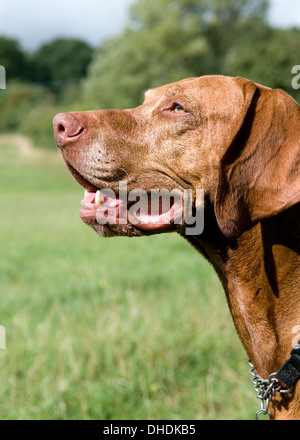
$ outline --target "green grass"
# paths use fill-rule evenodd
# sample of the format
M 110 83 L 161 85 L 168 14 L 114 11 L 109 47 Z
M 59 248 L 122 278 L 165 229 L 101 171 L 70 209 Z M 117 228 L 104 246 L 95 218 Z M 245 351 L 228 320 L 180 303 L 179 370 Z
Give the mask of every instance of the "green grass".
M 80 220 L 78 213 L 83 190 L 71 177 L 58 157 L 23 158 L 20 154 L 8 152 L 6 146 L 0 146 L 0 200 L 1 204 L 0 231 L 1 260 L 0 271 L 1 295 L 0 324 L 6 327 L 6 350 L 0 350 L 0 380 L 1 386 L 0 419 L 170 419 L 252 419 L 258 405 L 248 372 L 247 357 L 236 334 L 221 286 L 211 267 L 188 243 L 174 233 L 147 238 L 100 238 Z

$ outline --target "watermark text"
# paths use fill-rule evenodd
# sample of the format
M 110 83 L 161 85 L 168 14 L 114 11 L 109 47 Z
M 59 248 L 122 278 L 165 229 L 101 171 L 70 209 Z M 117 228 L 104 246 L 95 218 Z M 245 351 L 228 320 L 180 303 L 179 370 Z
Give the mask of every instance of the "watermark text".
M 292 80 L 292 85 L 293 89 L 297 90 L 300 89 L 300 65 L 294 65 L 292 68 L 291 73 L 295 75 Z
M 4 326 L 0 325 L 0 349 L 6 349 L 6 331 Z
M 292 334 L 295 335 L 292 339 L 292 349 L 295 345 L 300 344 L 300 325 L 297 325 L 292 328 Z
M 169 225 L 184 226 L 186 235 L 199 235 L 203 232 L 204 226 L 204 189 L 174 189 L 170 190 L 166 189 L 152 189 L 148 192 L 142 189 L 134 189 L 128 192 L 127 183 L 123 181 L 119 183 L 119 188 L 117 192 L 107 188 L 95 193 L 86 191 L 84 200 L 81 202 L 86 209 L 96 212 L 96 219 L 99 225 L 125 225 L 129 224 L 140 227 L 143 229 L 153 230 L 157 228 L 162 228 Z
M 0 65 L 0 89 L 6 89 L 6 71 L 4 67 L 5 66 Z

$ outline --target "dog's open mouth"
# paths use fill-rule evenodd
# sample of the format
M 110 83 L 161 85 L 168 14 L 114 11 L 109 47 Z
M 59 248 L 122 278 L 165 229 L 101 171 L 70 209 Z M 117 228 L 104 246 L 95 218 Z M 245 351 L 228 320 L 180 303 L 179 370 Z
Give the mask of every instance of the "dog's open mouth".
M 65 160 L 67 166 L 74 178 L 85 188 L 84 197 L 81 202 L 84 208 L 80 210 L 80 218 L 87 224 L 92 227 L 98 232 L 107 226 L 111 231 L 115 227 L 119 232 L 121 227 L 123 231 L 134 227 L 138 230 L 147 233 L 153 233 L 172 228 L 181 224 L 183 215 L 183 201 L 180 192 L 172 191 L 165 189 L 154 189 L 149 192 L 142 189 L 136 189 L 128 191 L 126 181 L 114 182 L 114 187 L 119 184 L 118 192 L 108 188 L 100 189 L 83 177 L 69 162 Z
M 94 191 L 86 190 L 82 202 L 83 208 L 80 212 L 81 219 L 86 223 L 93 226 L 118 225 L 123 225 L 130 224 L 141 230 L 148 231 L 152 231 L 173 226 L 180 216 L 182 211 L 181 201 L 175 197 L 168 198 L 165 192 L 162 197 L 160 192 L 149 194 L 145 192 L 135 190 L 133 194 L 121 193 L 116 194 L 111 190 L 105 189 Z

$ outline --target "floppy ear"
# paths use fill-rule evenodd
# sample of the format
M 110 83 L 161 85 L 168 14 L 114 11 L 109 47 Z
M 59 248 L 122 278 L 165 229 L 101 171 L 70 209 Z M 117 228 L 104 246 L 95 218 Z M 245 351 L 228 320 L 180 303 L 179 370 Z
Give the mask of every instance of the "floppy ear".
M 273 90 L 255 84 L 256 89 L 254 93 L 245 95 L 245 109 L 241 109 L 241 123 L 239 129 L 226 150 L 221 160 L 218 186 L 215 203 L 215 212 L 218 224 L 225 237 L 232 239 L 238 238 L 244 231 L 248 229 L 256 222 L 279 213 L 300 201 L 300 145 L 299 138 L 300 116 L 300 107 L 291 97 L 281 90 Z

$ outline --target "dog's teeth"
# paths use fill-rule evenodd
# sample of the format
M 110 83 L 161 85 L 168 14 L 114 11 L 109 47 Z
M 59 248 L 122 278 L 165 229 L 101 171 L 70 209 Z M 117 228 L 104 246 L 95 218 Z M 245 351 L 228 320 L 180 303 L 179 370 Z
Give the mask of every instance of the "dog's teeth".
M 100 190 L 97 190 L 95 198 L 95 203 L 96 205 L 101 206 L 103 203 L 101 192 Z

